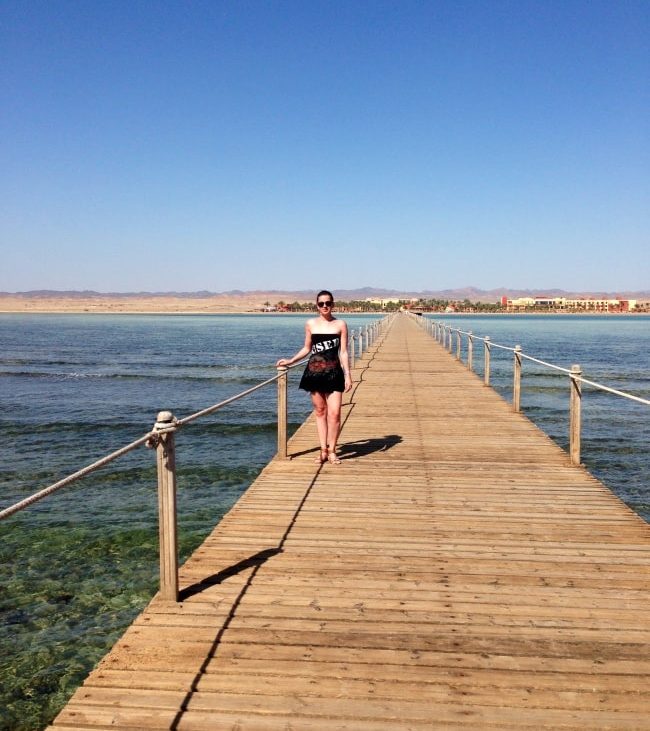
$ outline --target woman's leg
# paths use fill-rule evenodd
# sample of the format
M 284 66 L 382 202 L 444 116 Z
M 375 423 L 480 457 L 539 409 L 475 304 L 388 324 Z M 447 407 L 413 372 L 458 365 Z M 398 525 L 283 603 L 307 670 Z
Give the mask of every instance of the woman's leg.
M 335 458 L 335 452 L 340 429 L 342 393 L 336 391 L 326 395 L 327 413 L 327 442 L 329 454 Z
M 328 416 L 326 395 L 316 392 L 312 392 L 311 395 L 316 421 L 321 453 L 319 462 L 325 461 L 326 457 L 328 441 Z

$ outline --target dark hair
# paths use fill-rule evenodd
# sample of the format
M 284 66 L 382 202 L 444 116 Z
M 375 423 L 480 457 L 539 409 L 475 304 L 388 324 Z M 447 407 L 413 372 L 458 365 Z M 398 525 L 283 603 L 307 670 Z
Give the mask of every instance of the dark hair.
M 321 296 L 322 295 L 328 295 L 334 302 L 334 297 L 332 293 L 330 291 L 326 290 L 321 290 L 316 296 L 316 302 Z

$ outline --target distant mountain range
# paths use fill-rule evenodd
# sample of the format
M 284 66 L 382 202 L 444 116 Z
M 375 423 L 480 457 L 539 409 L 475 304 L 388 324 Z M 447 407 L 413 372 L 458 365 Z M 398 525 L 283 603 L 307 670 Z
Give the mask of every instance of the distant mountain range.
M 530 289 L 498 288 L 487 290 L 472 287 L 438 290 L 400 290 L 368 287 L 353 289 L 336 289 L 334 293 L 340 301 L 361 300 L 368 298 L 397 298 L 404 299 L 413 298 L 455 300 L 467 299 L 474 302 L 496 302 L 504 295 L 512 298 L 530 296 L 579 298 L 580 297 L 615 298 L 645 300 L 650 298 L 650 290 L 638 291 L 609 291 L 593 290 L 585 292 L 569 291 L 554 288 L 548 289 Z M 194 299 L 202 299 L 216 297 L 269 299 L 275 301 L 305 301 L 313 299 L 315 292 L 311 290 L 232 290 L 220 292 L 214 292 L 206 290 L 187 292 L 166 291 L 146 292 L 100 292 L 92 290 L 74 291 L 46 290 L 33 290 L 21 292 L 0 292 L 0 296 L 15 296 L 28 298 L 67 299 L 168 297 Z

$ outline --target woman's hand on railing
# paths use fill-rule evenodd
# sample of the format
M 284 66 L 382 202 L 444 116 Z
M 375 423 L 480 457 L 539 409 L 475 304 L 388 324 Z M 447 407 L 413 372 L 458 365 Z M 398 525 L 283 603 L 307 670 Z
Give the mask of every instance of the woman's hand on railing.
M 275 367 L 278 368 L 284 368 L 291 369 L 301 365 L 306 362 L 307 358 L 306 357 L 302 357 L 297 360 L 293 359 L 280 359 L 276 362 Z

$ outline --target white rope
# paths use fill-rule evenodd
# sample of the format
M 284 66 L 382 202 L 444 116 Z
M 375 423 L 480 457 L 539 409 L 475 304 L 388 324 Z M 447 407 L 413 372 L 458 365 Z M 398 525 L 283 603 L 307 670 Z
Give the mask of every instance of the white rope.
M 516 352 L 515 348 L 499 344 L 492 341 L 488 341 L 490 342 L 490 347 L 494 347 L 511 352 Z M 521 351 L 519 352 L 523 355 Z
M 150 432 L 139 439 L 89 465 L 61 480 L 49 486 L 5 509 L 0 512 L 0 520 L 10 516 L 60 489 L 81 478 L 142 445 L 146 443 L 156 432 Z
M 277 374 L 277 375 L 247 390 L 216 404 L 193 414 L 176 421 L 176 425 L 180 427 L 193 421 L 200 417 L 210 414 L 222 408 L 227 405 L 236 401 L 272 383 L 278 380 L 283 374 Z
M 606 386 L 602 384 L 596 383 L 578 376 L 577 379 L 581 382 L 597 388 L 635 401 L 646 405 L 650 405 L 650 400 L 644 399 L 625 392 L 620 391 Z
M 524 358 L 531 361 L 542 365 L 552 369 L 566 373 L 570 375 L 575 375 L 571 370 L 540 360 L 533 357 L 525 354 L 522 351 L 521 356 Z

